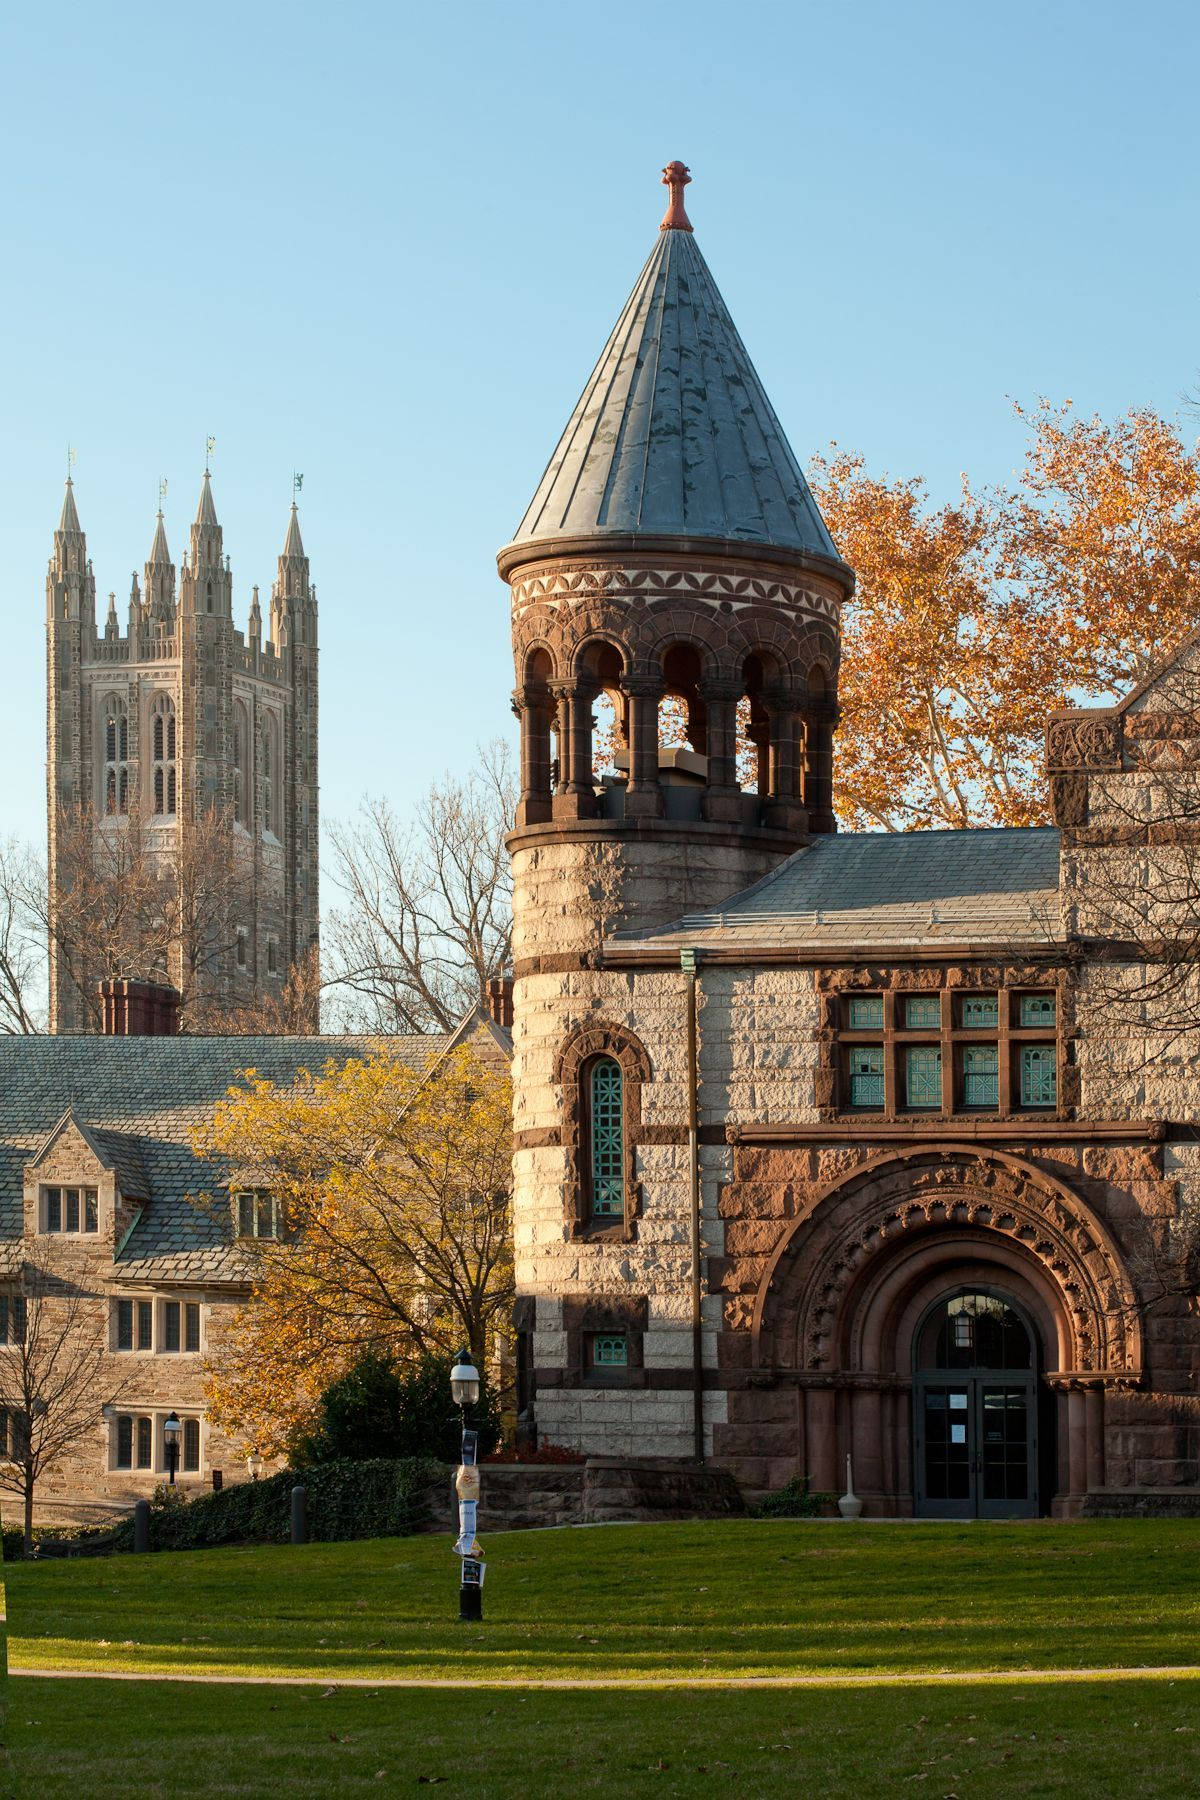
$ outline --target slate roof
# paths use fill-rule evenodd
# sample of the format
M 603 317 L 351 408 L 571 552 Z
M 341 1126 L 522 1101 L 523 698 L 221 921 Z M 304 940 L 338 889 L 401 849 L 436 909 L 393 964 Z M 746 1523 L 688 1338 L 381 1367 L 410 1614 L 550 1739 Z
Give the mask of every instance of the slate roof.
M 513 542 L 570 536 L 628 534 L 736 540 L 803 551 L 840 560 L 786 436 L 691 231 L 663 229 L 564 431 Z
M 1059 832 L 1053 828 L 1008 828 L 819 836 L 787 860 L 779 868 L 714 911 L 689 915 L 658 933 L 645 936 L 621 935 L 609 940 L 615 948 L 636 941 L 662 948 L 675 944 L 730 948 L 777 947 L 845 952 L 862 946 L 1015 943 L 1034 945 L 1061 941 L 1064 936 L 1059 901 Z
M 146 1201 L 124 1245 L 117 1246 L 117 1267 L 132 1279 L 183 1281 L 243 1280 L 248 1267 L 243 1253 L 229 1240 L 224 1210 L 212 1218 L 191 1204 L 189 1195 L 218 1190 L 225 1172 L 217 1163 L 197 1161 L 189 1135 L 248 1067 L 277 1082 L 291 1082 L 300 1066 L 318 1069 L 331 1059 L 347 1059 L 382 1041 L 413 1070 L 427 1066 L 454 1041 L 456 1034 L 378 1039 L 364 1036 L 296 1037 L 0 1037 L 0 1268 L 5 1249 L 21 1236 L 24 1169 L 69 1108 L 84 1126 L 106 1162 L 116 1170 L 121 1192 Z

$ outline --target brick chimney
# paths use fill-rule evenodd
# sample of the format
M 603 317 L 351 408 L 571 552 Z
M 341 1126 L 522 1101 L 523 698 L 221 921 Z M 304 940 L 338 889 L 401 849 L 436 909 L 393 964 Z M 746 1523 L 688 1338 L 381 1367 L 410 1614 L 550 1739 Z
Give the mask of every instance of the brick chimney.
M 180 994 L 170 985 L 130 979 L 108 979 L 99 984 L 103 1007 L 103 1034 L 107 1036 L 145 1036 L 178 1035 Z
M 511 1031 L 513 1024 L 513 978 L 511 973 L 489 979 L 486 991 L 486 1008 L 488 1015 L 496 1025 L 507 1031 Z

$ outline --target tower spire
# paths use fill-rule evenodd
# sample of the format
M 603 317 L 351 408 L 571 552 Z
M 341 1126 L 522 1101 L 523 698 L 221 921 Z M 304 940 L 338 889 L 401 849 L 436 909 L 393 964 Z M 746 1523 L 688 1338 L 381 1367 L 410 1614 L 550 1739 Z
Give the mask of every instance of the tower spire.
M 70 475 L 66 478 L 64 497 L 58 528 L 59 534 L 68 534 L 83 535 L 74 497 L 72 479 Z
M 210 472 L 206 466 L 203 476 L 201 493 L 195 521 L 195 525 L 214 527 L 219 525 L 211 492 Z
M 170 566 L 171 560 L 165 533 L 164 516 L 160 507 L 156 516 L 156 526 L 147 567 Z

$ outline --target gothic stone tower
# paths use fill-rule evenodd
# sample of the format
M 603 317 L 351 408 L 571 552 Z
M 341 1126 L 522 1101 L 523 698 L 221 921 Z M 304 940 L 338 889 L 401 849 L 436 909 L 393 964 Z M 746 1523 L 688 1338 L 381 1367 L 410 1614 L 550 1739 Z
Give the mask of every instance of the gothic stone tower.
M 537 1307 L 539 1361 L 553 1339 L 543 1328 L 573 1280 L 581 1291 L 621 1290 L 617 1263 L 651 1220 L 633 1218 L 648 1150 L 638 1150 L 621 1218 L 606 1218 L 596 1195 L 573 1191 L 589 1058 L 625 1058 L 624 1106 L 636 1105 L 643 1073 L 637 1047 L 618 1023 L 648 1002 L 627 975 L 604 975 L 604 943 L 623 930 L 643 933 L 687 913 L 707 910 L 761 878 L 807 841 L 835 829 L 830 792 L 841 606 L 853 587 L 691 230 L 682 199 L 689 172 L 673 162 L 663 176 L 672 196 L 659 236 L 559 442 L 514 540 L 498 555 L 500 574 L 511 586 L 517 710 L 521 731 L 521 797 L 510 845 L 514 878 L 515 1210 L 519 1292 Z M 593 733 L 602 695 L 614 710 L 617 775 L 598 778 Z M 660 749 L 659 704 L 669 696 L 686 708 L 688 748 Z M 638 1134 L 622 1131 L 623 1155 L 655 1140 L 644 1117 Z M 581 1334 L 565 1326 L 563 1358 Z M 757 778 L 738 781 L 749 762 Z
M 236 1006 L 282 990 L 290 967 L 318 945 L 317 606 L 294 503 L 271 599 L 269 640 L 264 646 L 258 591 L 254 589 L 247 636 L 233 626 L 232 580 L 206 470 L 178 588 L 160 511 L 142 586 L 133 578 L 126 635 L 121 633 L 112 594 L 103 635 L 97 631 L 94 578 L 69 478 L 47 576 L 47 782 L 51 918 L 60 916 L 64 845 L 89 820 L 98 834 L 143 829 L 158 854 L 178 857 L 186 833 L 213 808 L 230 817 L 247 850 L 244 917 L 222 922 L 221 940 L 202 979 L 210 1002 Z M 51 931 L 51 1030 L 72 1033 L 96 1028 L 90 1009 L 57 953 Z M 162 973 L 179 982 L 180 969 L 122 971 L 128 974 Z

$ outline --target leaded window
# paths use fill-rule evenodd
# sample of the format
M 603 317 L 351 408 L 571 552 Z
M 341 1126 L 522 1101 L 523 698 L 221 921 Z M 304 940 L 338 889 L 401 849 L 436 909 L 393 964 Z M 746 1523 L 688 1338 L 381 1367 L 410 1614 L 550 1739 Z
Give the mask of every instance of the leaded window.
M 0 1345 L 9 1346 L 19 1346 L 24 1342 L 27 1324 L 27 1303 L 25 1297 L 20 1295 L 0 1295 Z
M 176 809 L 176 717 L 173 703 L 169 696 L 160 694 L 153 701 L 151 737 L 153 757 L 152 786 L 154 813 L 163 816 L 174 816 Z
M 853 1046 L 848 1053 L 849 1077 L 849 1099 L 851 1107 L 879 1109 L 884 1105 L 884 1053 L 883 1046 Z
M 180 1303 L 176 1301 L 165 1301 L 163 1305 L 162 1325 L 163 1329 L 163 1339 L 160 1347 L 164 1352 L 179 1353 L 181 1340 L 180 1329 L 181 1324 L 180 1313 Z
M 242 1238 L 278 1239 L 283 1236 L 282 1221 L 282 1210 L 277 1199 L 269 1193 L 250 1191 L 244 1191 L 235 1196 L 237 1235 Z
M 1027 1045 L 1022 1047 L 1020 1057 L 1020 1083 L 1021 1103 L 1022 1107 L 1054 1107 L 1057 1102 L 1056 1069 L 1056 1051 L 1053 1045 Z
M 967 1107 L 994 1108 L 998 1106 L 998 1053 L 996 1045 L 968 1045 L 962 1049 L 962 1104 Z
M 43 1190 L 43 1228 L 48 1233 L 95 1233 L 98 1229 L 98 1195 L 95 1189 L 49 1187 Z
M 595 1334 L 592 1341 L 592 1357 L 593 1365 L 598 1368 L 627 1368 L 629 1361 L 628 1337 L 623 1333 Z
M 998 1025 L 998 1003 L 996 994 L 965 995 L 961 1002 L 961 1021 L 963 1029 L 996 1029 Z
M 940 996 L 934 995 L 907 996 L 904 1003 L 904 1018 L 906 1030 L 936 1030 L 940 1028 L 941 1018 L 941 1007 Z
M 906 1105 L 911 1108 L 940 1108 L 942 1102 L 941 1079 L 941 1048 L 925 1047 L 908 1047 L 905 1052 L 905 1085 Z
M 185 1314 L 185 1348 L 188 1353 L 198 1353 L 200 1349 L 200 1303 L 186 1303 Z
M 197 1473 L 200 1468 L 200 1421 L 196 1418 L 184 1418 L 183 1423 L 182 1468 L 185 1473 Z
M 1038 1029 L 1054 1027 L 1056 1020 L 1056 996 L 1052 993 L 1025 994 L 1020 997 L 1019 1015 L 1021 1027 Z
M 592 1065 L 589 1076 L 590 1167 L 591 1177 L 591 1212 L 596 1217 L 622 1216 L 624 1212 L 623 1078 L 619 1064 L 612 1057 L 600 1057 Z
M 855 1030 L 883 1030 L 883 1001 L 881 996 L 860 996 L 849 998 L 847 1009 L 847 1028 Z

